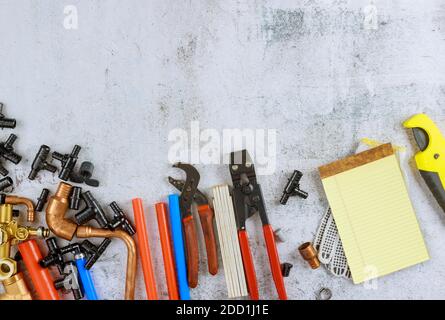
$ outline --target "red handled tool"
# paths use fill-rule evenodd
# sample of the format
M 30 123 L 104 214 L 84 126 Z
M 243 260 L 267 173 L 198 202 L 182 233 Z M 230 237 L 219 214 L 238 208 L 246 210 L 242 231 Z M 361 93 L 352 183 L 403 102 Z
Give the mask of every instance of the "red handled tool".
M 287 300 L 287 295 L 281 270 L 281 265 L 275 241 L 273 229 L 268 219 L 260 186 L 257 182 L 254 166 L 247 151 L 243 151 L 231 153 L 231 158 L 230 171 L 233 183 L 232 195 L 234 206 L 238 230 L 238 234 L 241 251 L 247 282 L 249 293 L 252 300 L 259 299 L 258 287 L 252 254 L 250 249 L 247 231 L 246 230 L 246 220 L 255 214 L 259 213 L 263 226 L 263 232 L 270 264 L 273 279 L 280 299 Z
M 185 236 L 187 259 L 187 265 L 189 286 L 194 289 L 198 283 L 199 260 L 198 241 L 195 225 L 192 212 L 192 203 L 195 202 L 198 207 L 198 212 L 204 236 L 208 261 L 209 273 L 213 275 L 217 274 L 218 270 L 218 260 L 215 235 L 214 230 L 214 213 L 207 198 L 198 188 L 200 177 L 199 172 L 191 164 L 178 163 L 173 166 L 179 168 L 186 172 L 186 181 L 179 180 L 169 177 L 169 182 L 179 190 L 181 191 L 180 202 L 181 212 Z

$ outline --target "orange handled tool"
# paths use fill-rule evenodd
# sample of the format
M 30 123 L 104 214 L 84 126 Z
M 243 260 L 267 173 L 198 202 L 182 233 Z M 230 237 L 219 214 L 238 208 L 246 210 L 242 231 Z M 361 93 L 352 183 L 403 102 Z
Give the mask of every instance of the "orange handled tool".
M 214 212 L 210 206 L 206 197 L 204 195 L 204 201 L 208 202 L 203 204 L 198 205 L 198 212 L 205 241 L 208 263 L 208 270 L 211 275 L 216 275 L 218 272 L 218 260 L 216 244 L 216 239 L 214 229 Z M 195 201 L 200 198 L 195 195 Z
M 199 173 L 196 168 L 189 164 L 182 163 L 178 163 L 172 166 L 186 171 L 186 181 L 180 180 L 169 177 L 169 182 L 181 192 L 180 201 L 180 206 L 186 247 L 187 263 L 188 280 L 190 288 L 195 288 L 198 284 L 199 262 L 199 253 L 197 233 L 192 212 L 192 204 L 196 203 L 203 233 L 205 241 L 209 272 L 211 275 L 216 275 L 218 271 L 218 260 L 216 244 L 216 239 L 214 229 L 214 213 L 210 206 L 207 198 L 198 188 L 200 177 Z
M 281 265 L 274 237 L 273 229 L 269 223 L 260 186 L 257 182 L 254 166 L 246 150 L 239 152 L 235 152 L 231 154 L 231 158 L 230 171 L 233 183 L 232 197 L 237 224 L 240 247 L 250 296 L 252 300 L 259 299 L 258 288 L 252 255 L 250 249 L 246 227 L 246 220 L 255 214 L 259 214 L 263 227 L 263 231 L 272 275 L 277 291 L 278 295 L 281 300 L 287 300 L 287 296 L 283 276 L 281 270 Z
M 142 200 L 138 198 L 132 200 L 135 221 L 136 229 L 136 233 L 138 240 L 138 244 L 141 260 L 144 277 L 146 292 L 148 300 L 158 300 L 155 277 L 152 262 L 149 244 L 149 239 L 146 224 L 145 217 Z
M 40 300 L 60 300 L 60 297 L 54 285 L 53 279 L 51 277 L 48 269 L 40 266 L 39 261 L 43 259 L 41 252 L 35 240 L 29 240 L 19 244 L 18 248 L 21 255 L 24 263 L 29 273 L 31 279 L 34 285 L 36 291 Z
M 163 255 L 164 266 L 166 278 L 169 297 L 170 300 L 179 300 L 178 286 L 177 284 L 175 264 L 174 259 L 173 252 L 171 244 L 171 238 L 168 217 L 167 207 L 166 203 L 161 202 L 156 204 L 155 205 L 157 215 L 158 225 L 159 232 Z

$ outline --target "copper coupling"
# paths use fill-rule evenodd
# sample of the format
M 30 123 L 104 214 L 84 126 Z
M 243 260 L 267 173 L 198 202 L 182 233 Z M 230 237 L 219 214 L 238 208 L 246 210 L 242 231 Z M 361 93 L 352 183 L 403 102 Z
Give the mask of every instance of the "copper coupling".
M 320 262 L 318 258 L 318 254 L 316 249 L 313 246 L 311 242 L 307 242 L 303 244 L 298 248 L 298 249 L 300 253 L 304 260 L 308 262 L 308 263 L 312 269 L 316 269 L 320 267 Z

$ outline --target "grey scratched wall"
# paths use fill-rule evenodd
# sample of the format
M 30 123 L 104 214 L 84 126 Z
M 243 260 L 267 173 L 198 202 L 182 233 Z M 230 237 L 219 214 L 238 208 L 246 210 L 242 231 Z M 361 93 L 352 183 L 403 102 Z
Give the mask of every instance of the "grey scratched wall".
M 245 128 L 277 129 L 277 166 L 275 174 L 260 177 L 272 224 L 283 229 L 289 241 L 278 246 L 282 259 L 295 265 L 290 278 L 285 280 L 291 299 L 314 299 L 315 292 L 322 287 L 330 287 L 336 299 L 355 299 L 444 298 L 445 217 L 423 186 L 415 170 L 408 170 L 409 185 L 418 217 L 431 257 L 431 261 L 380 279 L 376 291 L 331 276 L 324 270 L 311 271 L 301 260 L 295 249 L 304 241 L 312 240 L 320 218 L 327 205 L 316 170 L 317 166 L 352 153 L 360 137 L 367 137 L 408 146 L 408 156 L 413 152 L 407 133 L 400 123 L 414 113 L 427 111 L 445 130 L 444 102 L 445 2 L 437 0 L 414 1 L 327 0 L 299 1 L 286 0 L 226 1 L 204 0 L 98 1 L 0 0 L 0 100 L 6 104 L 6 112 L 18 119 L 19 150 L 25 157 L 24 162 L 12 170 L 17 184 L 16 193 L 36 198 L 44 185 L 54 191 L 59 181 L 48 173 L 32 183 L 26 179 L 30 163 L 40 144 L 45 143 L 62 152 L 68 152 L 75 143 L 83 145 L 82 158 L 95 162 L 102 185 L 95 193 L 102 203 L 116 200 L 130 212 L 130 198 L 141 196 L 147 206 L 147 217 L 160 292 L 167 297 L 153 203 L 162 200 L 172 190 L 165 180 L 168 174 L 179 174 L 168 164 L 168 133 L 175 128 L 190 129 L 190 121 L 197 120 L 202 129 Z M 92 273 L 100 295 L 104 299 L 122 298 L 125 261 L 124 246 L 116 240 Z M 268 267 L 258 219 L 254 219 L 249 225 L 262 298 L 276 298 Z M 286 177 L 294 168 L 306 172 L 302 184 L 311 194 L 307 201 L 292 199 L 287 207 L 276 205 Z M 204 260 L 201 265 L 200 286 L 191 293 L 195 299 L 226 298 L 224 272 L 214 277 L 206 276 Z M 203 166 L 198 166 L 202 176 L 202 189 L 231 180 L 226 166 Z M 65 29 L 66 6 L 74 5 L 78 15 L 78 29 Z M 366 24 L 367 8 L 374 4 L 377 9 L 377 25 Z M 138 275 L 137 298 L 145 298 L 142 276 Z

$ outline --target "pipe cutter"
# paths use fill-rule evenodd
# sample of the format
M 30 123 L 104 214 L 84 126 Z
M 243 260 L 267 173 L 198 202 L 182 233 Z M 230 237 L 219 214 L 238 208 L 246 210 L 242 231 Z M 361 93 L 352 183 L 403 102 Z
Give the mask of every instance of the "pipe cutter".
M 281 270 L 281 265 L 275 241 L 273 229 L 268 220 L 261 188 L 257 181 L 254 165 L 247 151 L 243 150 L 236 152 L 232 152 L 231 157 L 230 172 L 233 184 L 232 196 L 233 200 L 238 231 L 238 235 L 243 262 L 247 281 L 248 289 L 252 300 L 259 300 L 259 294 L 258 287 L 253 259 L 249 244 L 248 234 L 246 230 L 246 220 L 254 215 L 258 213 L 262 222 L 263 228 L 263 232 L 273 278 L 280 300 L 287 300 L 287 295 Z

